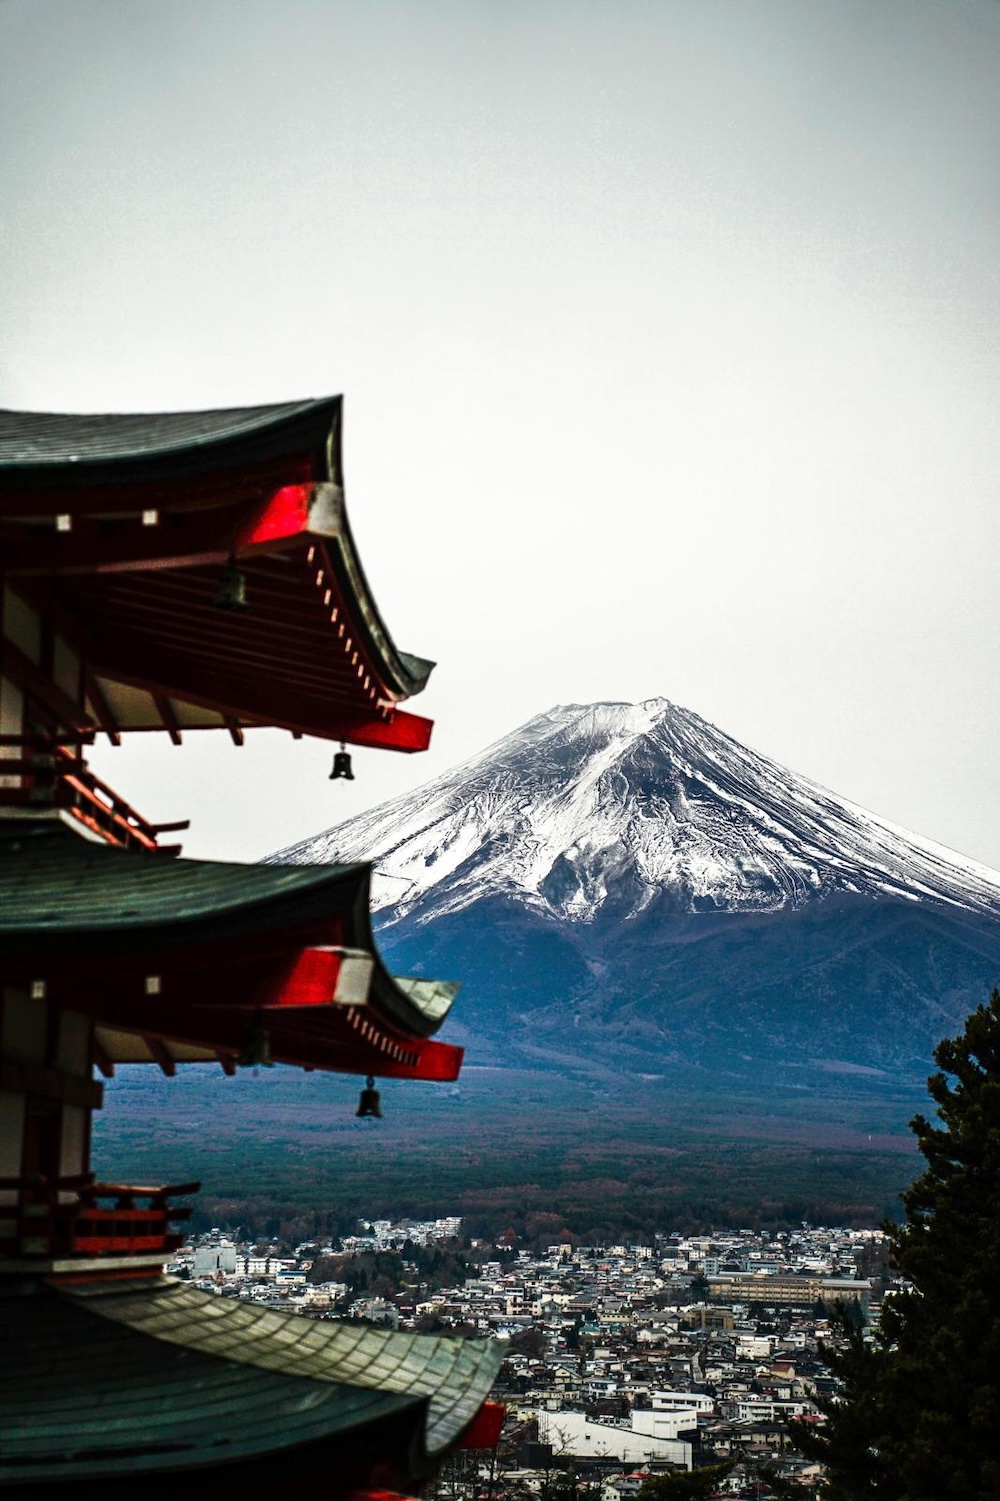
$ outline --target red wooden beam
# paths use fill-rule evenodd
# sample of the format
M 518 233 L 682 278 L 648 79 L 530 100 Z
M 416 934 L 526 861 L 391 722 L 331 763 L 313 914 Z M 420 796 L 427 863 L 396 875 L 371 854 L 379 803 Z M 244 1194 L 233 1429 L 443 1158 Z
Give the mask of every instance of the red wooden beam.
M 364 992 L 364 975 L 345 982 L 345 960 L 363 959 L 360 951 L 337 952 L 333 947 L 317 946 L 303 953 L 295 965 L 263 963 L 244 953 L 235 958 L 225 965 L 206 964 L 203 954 L 166 953 L 67 960 L 60 966 L 36 959 L 22 961 L 34 974 L 44 974 L 51 1002 L 83 1011 L 99 1026 L 142 1036 L 165 1073 L 176 1067 L 176 1059 L 155 1043 L 187 1044 L 215 1054 L 216 1058 L 239 1056 L 251 1030 L 265 1029 L 274 1061 L 313 1069 L 400 1078 L 454 1081 L 461 1071 L 462 1049 L 410 1034 L 377 1010 L 373 1003 L 357 1004 L 355 997 Z M 20 977 L 12 965 L 5 979 L 16 984 Z M 348 992 L 342 1000 L 334 997 L 343 984 Z M 114 1059 L 105 1053 L 101 1062 L 108 1064 Z M 150 985 L 150 971 L 154 971 L 155 987 Z
M 432 720 L 397 709 L 389 710 L 390 717 L 386 720 L 374 719 L 347 724 L 346 732 L 330 738 L 339 738 L 356 745 L 387 748 L 405 752 L 416 752 L 428 749 L 433 728 Z
M 101 677 L 143 690 L 151 694 L 158 692 L 239 720 L 287 729 L 295 733 L 371 747 L 411 753 L 428 749 L 434 721 L 392 708 L 386 721 L 366 713 L 363 700 L 352 713 L 341 704 L 312 703 L 282 692 L 279 684 L 243 684 L 242 702 L 233 701 L 231 681 L 228 693 L 215 695 L 192 684 L 165 683 L 148 675 L 150 663 L 143 668 L 129 659 L 95 663 L 92 670 Z
M 460 1441 L 459 1447 L 463 1449 L 495 1449 L 498 1445 L 506 1415 L 506 1407 L 502 1404 L 486 1400 Z
M 454 1082 L 459 1078 L 464 1049 L 427 1039 L 405 1039 L 405 1058 L 392 1057 L 343 1026 L 327 1013 L 330 1024 L 305 1031 L 297 1025 L 294 1011 L 235 1012 L 215 1013 L 176 1006 L 121 1007 L 109 1004 L 96 1019 L 117 1030 L 137 1032 L 148 1043 L 153 1039 L 200 1048 L 237 1057 L 251 1028 L 265 1027 L 272 1061 L 313 1070 L 436 1082 Z M 310 1007 L 310 1020 L 316 1016 Z
M 283 486 L 271 495 L 252 520 L 240 528 L 235 539 L 234 549 L 238 556 L 244 550 L 265 547 L 272 551 L 279 544 L 297 539 L 309 532 L 309 516 L 315 496 L 315 486 L 310 483 Z

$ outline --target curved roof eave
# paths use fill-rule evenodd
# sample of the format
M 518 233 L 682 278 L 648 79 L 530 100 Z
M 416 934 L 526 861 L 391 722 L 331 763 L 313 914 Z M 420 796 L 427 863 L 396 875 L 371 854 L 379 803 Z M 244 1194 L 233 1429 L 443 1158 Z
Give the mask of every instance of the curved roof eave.
M 327 456 L 326 472 L 338 478 L 329 461 L 339 455 L 338 431 L 342 398 L 335 396 L 262 406 L 164 413 L 64 414 L 0 410 L 0 487 L 26 488 L 116 482 L 133 482 L 152 477 L 188 476 L 232 466 L 235 461 L 306 451 Z
M 424 688 L 436 663 L 397 649 L 378 609 L 364 571 L 349 522 L 343 487 L 334 481 L 317 487 L 317 498 L 310 510 L 309 525 L 311 534 L 321 539 L 328 552 L 333 551 L 349 592 L 357 604 L 363 628 L 401 699 L 414 696 Z
M 181 949 L 210 941 L 230 941 L 286 928 L 296 930 L 289 949 L 308 947 L 309 937 L 301 937 L 304 927 L 338 912 L 345 921 L 347 944 L 371 954 L 374 964 L 371 993 L 377 1012 L 412 1036 L 430 1038 L 444 1021 L 458 988 L 445 982 L 395 980 L 378 952 L 372 927 L 369 900 L 371 866 L 365 864 L 313 866 L 244 865 L 179 859 L 113 848 L 79 839 L 73 832 L 30 824 L 22 829 L 13 821 L 0 828 L 0 956 L 9 960 L 40 952 L 50 959 Z

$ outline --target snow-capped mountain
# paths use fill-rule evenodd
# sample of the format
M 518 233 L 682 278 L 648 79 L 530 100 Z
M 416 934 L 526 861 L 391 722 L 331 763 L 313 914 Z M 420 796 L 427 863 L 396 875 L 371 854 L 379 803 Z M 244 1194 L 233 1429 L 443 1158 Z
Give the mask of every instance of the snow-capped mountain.
M 380 946 L 396 971 L 461 980 L 464 994 L 448 1030 L 481 1062 L 551 1065 L 602 1077 L 648 1071 L 697 1080 L 714 1089 L 728 1075 L 816 1090 L 925 1078 L 935 1042 L 952 1033 L 1000 980 L 1000 875 L 866 812 L 735 741 L 689 711 L 661 700 L 560 707 L 536 717 L 471 760 L 416 791 L 271 857 L 283 861 L 373 861 Z
M 967 911 L 1000 916 L 1000 874 L 880 819 L 740 744 L 692 712 L 657 698 L 644 702 L 562 706 L 540 715 L 432 783 L 272 857 L 283 862 L 371 861 L 375 864 L 374 903 L 391 921 L 419 914 L 421 921 L 460 911 L 488 896 L 504 896 L 572 924 L 591 924 L 604 913 L 637 915 L 666 897 L 673 911 L 772 912 L 837 892 L 931 901 Z

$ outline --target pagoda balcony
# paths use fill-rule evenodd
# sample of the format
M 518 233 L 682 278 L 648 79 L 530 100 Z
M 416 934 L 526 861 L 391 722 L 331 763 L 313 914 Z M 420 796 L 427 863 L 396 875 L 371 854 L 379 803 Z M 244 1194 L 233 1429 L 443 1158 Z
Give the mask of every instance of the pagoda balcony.
M 87 767 L 80 754 L 81 745 L 87 742 L 82 738 L 0 735 L 0 817 L 4 810 L 30 814 L 59 811 L 80 825 L 81 829 L 111 845 L 123 848 L 178 854 L 181 845 L 159 845 L 160 834 L 188 829 L 190 820 L 159 824 L 150 823 Z
M 197 1193 L 200 1183 L 150 1187 L 96 1183 L 91 1173 L 74 1177 L 47 1177 L 40 1175 L 0 1179 L 0 1201 L 14 1197 L 16 1202 L 0 1205 L 0 1256 L 46 1261 L 56 1258 L 170 1254 L 184 1243 L 185 1236 L 172 1230 L 170 1223 L 190 1218 L 191 1207 L 170 1204 L 170 1199 Z

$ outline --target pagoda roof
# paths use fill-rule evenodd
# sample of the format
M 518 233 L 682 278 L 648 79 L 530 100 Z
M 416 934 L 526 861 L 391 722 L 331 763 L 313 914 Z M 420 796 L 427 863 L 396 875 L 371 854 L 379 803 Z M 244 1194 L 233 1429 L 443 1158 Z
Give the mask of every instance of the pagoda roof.
M 19 1354 L 0 1368 L 0 1483 L 9 1486 L 131 1477 L 137 1484 L 173 1473 L 182 1485 L 186 1470 L 223 1478 L 242 1462 L 295 1464 L 297 1450 L 335 1464 L 337 1488 L 356 1466 L 355 1484 L 376 1464 L 390 1465 L 396 1485 L 410 1485 L 432 1472 L 440 1456 L 459 1441 L 481 1408 L 502 1357 L 496 1344 L 381 1331 L 372 1327 L 306 1319 L 211 1295 L 165 1277 L 64 1283 L 6 1277 L 0 1286 L 4 1330 Z
M 353 540 L 344 502 L 341 457 L 342 398 L 334 397 L 271 406 L 188 413 L 88 415 L 0 412 L 0 539 L 4 574 L 31 609 L 44 616 L 84 662 L 87 705 L 75 707 L 48 687 L 48 705 L 70 730 L 103 730 L 115 740 L 124 732 L 161 729 L 177 740 L 185 729 L 225 728 L 238 740 L 247 726 L 275 725 L 306 734 L 407 751 L 426 748 L 431 723 L 397 707 L 425 687 L 433 663 L 396 648 L 377 607 Z M 46 695 L 37 667 L 8 641 L 3 670 L 28 691 Z M 246 608 L 217 608 L 223 571 L 237 567 L 246 585 Z
M 461 1049 L 427 1041 L 443 1022 L 459 987 L 446 982 L 390 975 L 377 951 L 369 913 L 369 865 L 267 866 L 166 858 L 161 854 L 123 850 L 83 839 L 60 824 L 26 819 L 0 824 L 0 955 L 7 984 L 19 984 L 93 1017 L 105 1063 L 155 1060 L 170 1073 L 177 1062 L 218 1060 L 231 1071 L 251 1029 L 267 1030 L 272 1060 L 353 1073 L 448 1079 L 458 1077 Z
M 364 864 L 299 866 L 263 865 L 189 859 L 158 858 L 92 842 L 63 829 L 25 820 L 0 826 L 0 944 L 6 953 L 35 948 L 42 941 L 54 952 L 142 950 L 190 944 L 203 936 L 229 938 L 346 909 L 362 921 L 370 867 Z
M 57 475 L 60 484 L 122 483 L 129 479 L 210 473 L 238 462 L 251 463 L 297 451 L 321 455 L 339 414 L 340 397 L 191 412 L 92 414 L 64 414 L 0 410 L 0 483 L 7 487 L 49 487 Z

